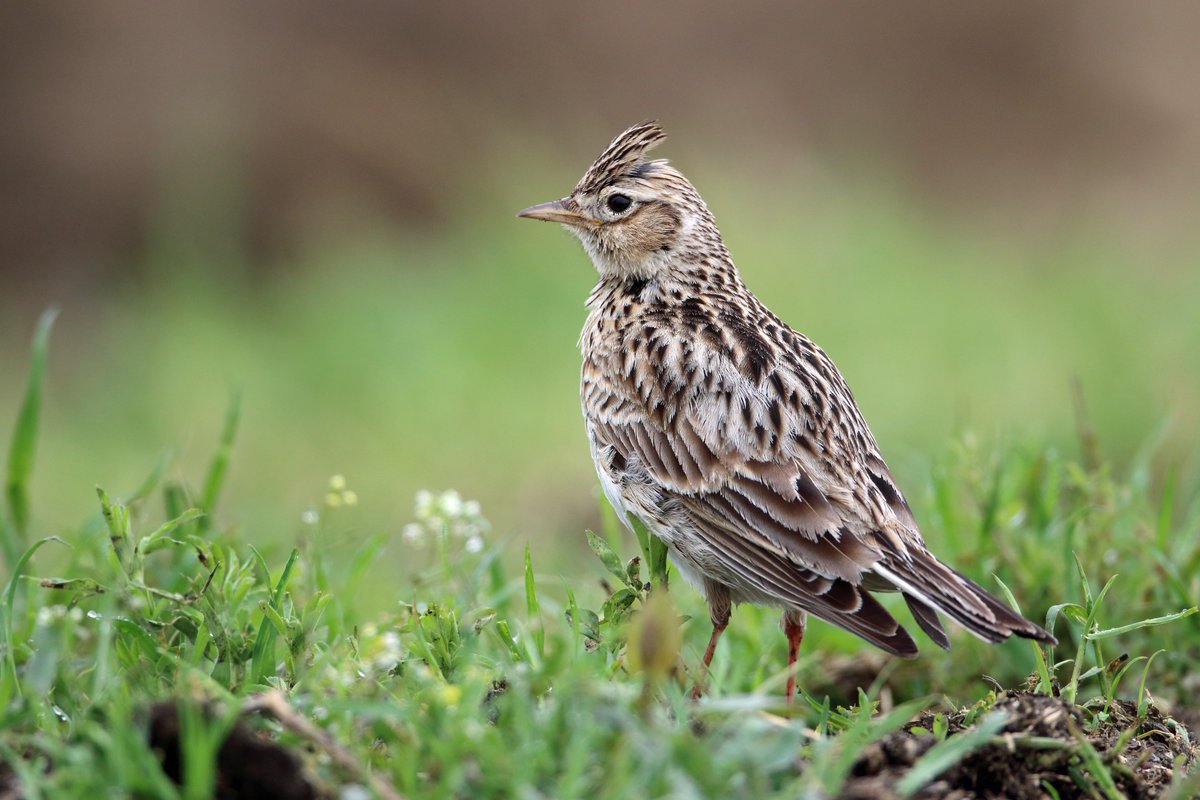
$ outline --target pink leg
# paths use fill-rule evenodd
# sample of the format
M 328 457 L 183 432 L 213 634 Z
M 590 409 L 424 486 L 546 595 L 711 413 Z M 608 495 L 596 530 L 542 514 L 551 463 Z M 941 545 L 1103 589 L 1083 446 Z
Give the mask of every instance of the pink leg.
M 731 605 L 727 590 L 715 585 L 709 585 L 706 592 L 709 605 L 712 624 L 712 632 L 702 660 L 700 675 L 692 690 L 692 699 L 699 699 L 703 692 L 708 670 L 715 653 L 716 646 L 721 635 L 727 627 L 731 613 Z
M 795 678 L 795 666 L 797 661 L 799 649 L 805 632 L 807 614 L 803 611 L 788 610 L 784 612 L 781 622 L 781 626 L 788 640 L 788 671 L 786 687 L 786 701 L 789 706 L 794 700 L 796 683 Z
M 719 638 L 727 626 L 727 622 L 719 622 L 713 621 L 713 629 L 702 661 L 705 673 L 710 666 Z

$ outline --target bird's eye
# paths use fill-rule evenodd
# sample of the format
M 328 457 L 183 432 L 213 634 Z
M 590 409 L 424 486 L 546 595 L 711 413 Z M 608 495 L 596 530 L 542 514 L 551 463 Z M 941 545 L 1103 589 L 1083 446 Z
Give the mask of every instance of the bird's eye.
M 633 202 L 628 196 L 621 194 L 613 194 L 608 197 L 606 202 L 608 209 L 616 214 L 622 214 L 632 206 Z

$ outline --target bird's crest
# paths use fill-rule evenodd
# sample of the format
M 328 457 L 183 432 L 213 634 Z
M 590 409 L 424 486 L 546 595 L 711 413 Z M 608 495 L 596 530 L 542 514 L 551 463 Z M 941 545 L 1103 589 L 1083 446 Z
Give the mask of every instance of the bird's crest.
M 576 186 L 575 191 L 581 193 L 589 193 L 628 173 L 639 164 L 645 162 L 645 153 L 665 140 L 666 135 L 656 121 L 647 121 L 631 127 L 615 137 L 604 151 L 591 166 Z

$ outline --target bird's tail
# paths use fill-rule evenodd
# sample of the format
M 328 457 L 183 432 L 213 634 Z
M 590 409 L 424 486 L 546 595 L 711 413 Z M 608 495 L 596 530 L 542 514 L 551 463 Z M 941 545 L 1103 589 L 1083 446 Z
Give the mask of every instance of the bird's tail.
M 1058 643 L 1055 637 L 1041 627 L 1017 613 L 976 583 L 938 560 L 926 550 L 913 548 L 905 555 L 892 554 L 874 566 L 872 572 L 886 580 L 902 593 L 909 608 L 919 626 L 941 647 L 948 648 L 949 643 L 938 617 L 938 611 L 946 614 L 978 637 L 989 642 L 1000 642 L 1014 635 L 1052 644 Z

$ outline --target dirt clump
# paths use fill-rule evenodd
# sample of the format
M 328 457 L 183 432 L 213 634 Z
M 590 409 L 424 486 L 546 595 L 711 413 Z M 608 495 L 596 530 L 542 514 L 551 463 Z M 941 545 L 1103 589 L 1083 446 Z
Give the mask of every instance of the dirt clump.
M 6 764 L 0 764 L 0 800 L 18 800 L 21 796 L 16 775 L 12 768 Z
M 1135 800 L 1160 797 L 1179 771 L 1195 769 L 1200 751 L 1187 727 L 1150 706 L 1145 717 L 1139 720 L 1135 704 L 1117 699 L 1105 709 L 1084 710 L 1060 698 L 1027 692 L 1008 691 L 998 696 L 990 710 L 1004 711 L 1007 720 L 992 741 L 976 749 L 921 787 L 914 797 L 941 800 L 966 800 L 970 798 L 1009 800 L 1041 799 L 1055 794 L 1062 799 L 1102 797 L 1101 782 L 1110 779 L 1122 795 Z M 935 715 L 927 711 L 903 728 L 870 744 L 858 758 L 840 796 L 848 800 L 891 800 L 898 797 L 896 785 L 938 741 L 932 733 Z M 985 715 L 976 708 L 949 714 L 945 721 L 947 738 L 964 733 Z M 1089 745 L 1096 753 L 1102 768 L 1087 753 Z
M 321 796 L 305 776 L 300 760 L 289 750 L 281 745 L 255 733 L 239 722 L 228 734 L 217 754 L 217 772 L 214 796 L 217 800 L 245 800 L 273 798 L 281 800 L 316 800 Z M 174 783 L 181 784 L 183 763 L 180 742 L 181 728 L 177 704 L 173 702 L 162 702 L 151 707 L 149 715 L 149 743 L 162 760 L 163 770 Z

